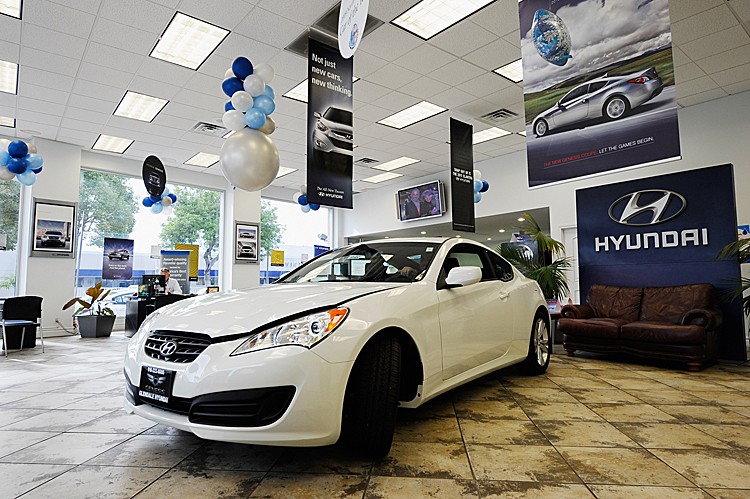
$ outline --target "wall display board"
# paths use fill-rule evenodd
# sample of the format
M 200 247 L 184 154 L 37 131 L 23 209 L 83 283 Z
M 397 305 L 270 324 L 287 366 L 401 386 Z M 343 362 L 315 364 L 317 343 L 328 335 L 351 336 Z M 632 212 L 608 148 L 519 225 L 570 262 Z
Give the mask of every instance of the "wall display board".
M 473 175 L 473 146 L 472 141 L 473 127 L 466 123 L 450 118 L 450 127 L 451 200 L 452 225 L 454 230 L 468 232 L 475 232 L 474 193 L 473 186 L 474 182 Z
M 189 280 L 193 282 L 198 282 L 199 264 L 199 246 L 197 245 L 179 243 L 174 245 L 175 250 L 186 250 L 190 252 Z
M 103 251 L 102 279 L 124 280 L 128 280 L 132 279 L 133 273 L 134 241 L 130 239 L 114 238 L 104 238 Z
M 431 181 L 431 182 L 398 190 L 396 194 L 397 200 L 397 211 L 399 220 L 404 221 L 420 219 L 440 216 L 446 211 L 445 200 L 445 195 L 443 185 L 440 181 Z
M 240 222 L 235 222 L 235 263 L 258 263 L 259 259 L 260 227 L 258 223 Z
M 30 256 L 63 257 L 73 258 L 75 254 L 75 233 L 74 226 L 76 215 L 77 204 L 68 202 L 34 199 L 33 214 L 33 224 L 31 248 Z
M 314 39 L 309 38 L 307 134 L 307 199 L 309 203 L 344 208 L 352 208 L 353 135 L 352 90 L 353 58 L 344 59 L 338 51 Z
M 530 187 L 626 168 L 679 159 L 680 149 L 668 0 L 620 0 L 615 2 L 568 0 L 526 0 L 519 3 L 527 145 L 528 181 Z
M 188 294 L 190 289 L 189 284 L 190 251 L 180 250 L 161 250 L 161 267 L 165 267 L 169 268 L 170 274 L 170 279 L 175 279 L 179 284 L 183 294 Z
M 724 246 L 737 239 L 737 228 L 732 165 L 723 165 L 585 189 L 576 191 L 579 269 L 582 303 L 592 284 L 642 287 L 651 286 L 666 286 L 697 283 L 712 283 L 718 290 L 718 299 L 740 279 L 740 267 L 736 258 L 717 260 L 717 255 Z M 739 303 L 722 303 L 723 325 L 721 336 L 721 359 L 746 360 L 742 311 Z

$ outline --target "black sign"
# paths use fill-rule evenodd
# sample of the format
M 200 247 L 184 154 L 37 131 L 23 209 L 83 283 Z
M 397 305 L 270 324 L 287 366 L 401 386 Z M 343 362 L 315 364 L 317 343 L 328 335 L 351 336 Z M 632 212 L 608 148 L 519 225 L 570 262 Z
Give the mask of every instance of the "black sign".
M 475 232 L 475 224 L 473 178 L 473 148 L 472 139 L 473 129 L 472 125 L 450 118 L 450 139 L 451 143 L 450 152 L 451 174 L 451 208 L 453 229 L 458 231 Z
M 698 283 L 712 283 L 718 290 L 719 297 L 741 277 L 738 259 L 717 260 L 716 256 L 724 246 L 737 239 L 737 228 L 732 165 L 723 165 L 579 190 L 576 194 L 579 267 L 582 301 L 592 284 L 605 284 L 623 286 L 667 286 Z M 746 356 L 741 306 L 726 303 L 722 305 L 723 327 L 721 338 L 721 358 L 745 361 Z
M 170 400 L 174 375 L 174 371 L 150 366 L 142 366 L 140 388 L 138 393 L 139 397 L 149 399 L 157 403 L 165 404 L 169 404 Z M 177 349 L 177 344 L 173 341 L 168 341 L 162 345 L 159 354 L 165 357 L 169 357 Z
M 307 152 L 307 198 L 309 203 L 352 209 L 353 129 L 352 92 L 353 58 L 345 59 L 340 55 L 339 51 L 310 38 L 309 43 L 309 52 Z
M 158 197 L 160 198 L 166 186 L 166 171 L 161 161 L 157 157 L 152 155 L 147 157 L 143 163 L 142 172 L 143 181 L 148 192 L 151 196 Z

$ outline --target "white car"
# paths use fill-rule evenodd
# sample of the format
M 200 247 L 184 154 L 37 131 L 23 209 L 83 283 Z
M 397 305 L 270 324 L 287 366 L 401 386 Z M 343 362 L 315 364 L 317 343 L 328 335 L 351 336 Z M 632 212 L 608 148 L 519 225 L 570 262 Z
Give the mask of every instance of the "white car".
M 126 410 L 158 423 L 185 430 L 205 439 L 266 445 L 315 446 L 336 443 L 341 436 L 371 456 L 386 456 L 391 446 L 397 407 L 414 408 L 442 393 L 492 371 L 517 363 L 527 374 L 542 374 L 548 366 L 550 348 L 549 313 L 539 285 L 523 276 L 496 253 L 483 245 L 461 239 L 392 239 L 362 243 L 320 255 L 268 287 L 198 296 L 160 309 L 149 316 L 129 344 L 125 357 Z

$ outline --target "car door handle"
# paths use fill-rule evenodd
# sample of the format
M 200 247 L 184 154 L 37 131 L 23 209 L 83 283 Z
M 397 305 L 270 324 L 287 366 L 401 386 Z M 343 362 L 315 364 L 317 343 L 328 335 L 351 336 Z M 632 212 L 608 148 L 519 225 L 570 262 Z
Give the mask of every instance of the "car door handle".
M 585 104 L 586 103 L 588 102 L 588 99 L 583 99 L 581 102 Z
M 499 294 L 499 298 L 502 300 L 506 300 L 509 296 L 509 293 L 507 292 L 500 292 Z

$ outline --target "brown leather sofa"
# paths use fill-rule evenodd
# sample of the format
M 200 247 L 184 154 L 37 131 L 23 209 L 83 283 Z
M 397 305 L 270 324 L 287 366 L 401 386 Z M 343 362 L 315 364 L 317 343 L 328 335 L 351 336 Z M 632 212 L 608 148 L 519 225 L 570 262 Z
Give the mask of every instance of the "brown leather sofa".
M 620 352 L 645 357 L 686 362 L 690 371 L 700 371 L 705 364 L 718 357 L 718 336 L 721 324 L 721 314 L 714 302 L 714 287 L 710 284 L 693 284 L 665 287 L 647 287 L 643 288 L 600 285 L 592 285 L 585 304 L 563 306 L 557 328 L 563 335 L 563 345 L 568 355 L 572 356 L 576 350 L 599 352 Z

